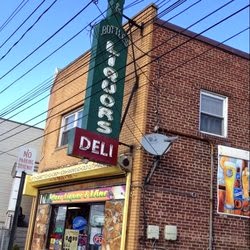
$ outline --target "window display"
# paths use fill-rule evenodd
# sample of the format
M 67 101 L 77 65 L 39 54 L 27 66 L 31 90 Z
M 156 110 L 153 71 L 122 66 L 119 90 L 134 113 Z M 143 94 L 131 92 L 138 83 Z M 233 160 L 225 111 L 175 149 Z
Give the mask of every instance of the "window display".
M 60 205 L 52 206 L 52 209 L 50 223 L 47 246 L 50 250 L 101 250 L 102 236 L 102 228 L 104 224 L 104 204 L 90 204 L 82 203 L 84 204 L 64 205 Z

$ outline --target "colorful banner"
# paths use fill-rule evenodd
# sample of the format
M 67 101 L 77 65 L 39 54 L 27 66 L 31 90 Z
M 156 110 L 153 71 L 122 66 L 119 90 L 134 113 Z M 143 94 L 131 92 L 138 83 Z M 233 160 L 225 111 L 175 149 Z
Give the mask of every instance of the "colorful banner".
M 228 214 L 238 216 L 243 216 L 250 217 L 250 196 L 249 177 L 250 179 L 249 152 L 247 151 L 241 150 L 223 146 L 218 146 L 218 172 L 217 176 L 218 180 L 217 190 L 218 200 L 218 213 Z
M 106 187 L 91 189 L 83 190 L 79 190 L 66 192 L 62 192 L 43 194 L 41 195 L 40 204 L 62 204 L 69 203 L 90 202 L 97 202 L 111 200 L 121 199 L 125 199 L 125 185 L 120 186 Z

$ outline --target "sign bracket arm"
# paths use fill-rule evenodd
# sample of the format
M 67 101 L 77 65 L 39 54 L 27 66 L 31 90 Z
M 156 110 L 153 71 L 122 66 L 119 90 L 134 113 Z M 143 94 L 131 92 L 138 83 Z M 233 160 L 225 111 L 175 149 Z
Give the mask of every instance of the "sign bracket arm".
M 128 20 L 128 21 L 130 25 L 130 29 L 132 24 L 132 26 L 136 26 L 139 30 L 140 29 L 142 34 L 144 26 L 143 23 L 140 25 L 135 21 L 124 14 L 122 14 L 123 17 Z

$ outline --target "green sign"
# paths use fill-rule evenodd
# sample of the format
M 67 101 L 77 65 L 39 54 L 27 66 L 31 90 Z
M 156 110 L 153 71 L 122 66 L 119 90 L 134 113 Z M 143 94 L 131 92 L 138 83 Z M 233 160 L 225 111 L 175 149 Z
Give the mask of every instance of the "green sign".
M 123 97 L 126 65 L 127 53 L 127 49 L 129 41 L 127 36 L 122 26 L 122 13 L 124 0 L 109 0 L 109 6 L 106 19 L 100 22 L 94 29 L 94 35 L 91 53 L 91 57 L 89 67 L 89 71 L 87 83 L 87 87 L 84 105 L 82 129 L 83 128 L 90 131 L 99 133 L 115 139 L 119 137 Z

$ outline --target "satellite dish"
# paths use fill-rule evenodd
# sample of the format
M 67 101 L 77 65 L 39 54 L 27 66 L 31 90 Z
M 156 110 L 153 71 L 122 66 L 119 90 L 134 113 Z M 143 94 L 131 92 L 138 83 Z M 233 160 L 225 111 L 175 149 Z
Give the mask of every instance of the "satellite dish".
M 167 152 L 170 148 L 172 144 L 172 142 L 178 138 L 179 137 L 168 137 L 162 134 L 152 133 L 153 134 L 148 134 L 143 136 L 141 142 L 142 145 L 145 150 L 151 154 L 155 155 L 160 156 Z

